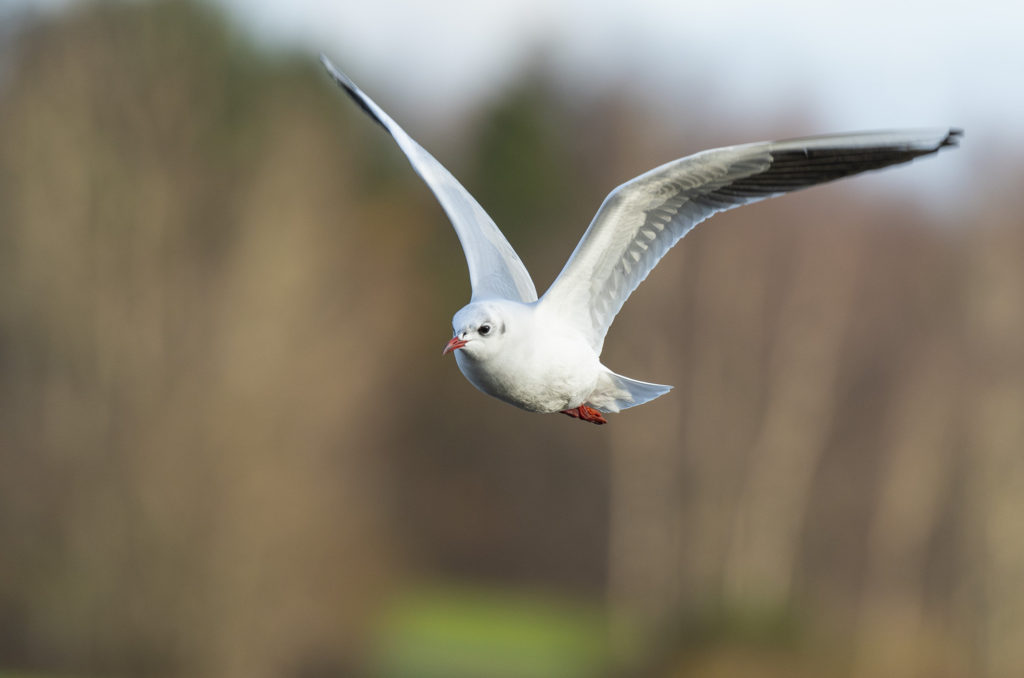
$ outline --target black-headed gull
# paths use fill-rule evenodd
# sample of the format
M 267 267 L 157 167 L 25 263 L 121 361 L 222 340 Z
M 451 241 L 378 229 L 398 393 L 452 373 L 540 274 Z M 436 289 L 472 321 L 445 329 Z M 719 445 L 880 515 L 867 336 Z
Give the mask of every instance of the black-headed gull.
M 961 131 L 953 128 L 843 134 L 740 145 L 705 151 L 662 165 L 619 186 L 608 195 L 557 279 L 540 300 L 525 266 L 491 218 L 455 178 L 324 56 L 320 59 L 332 77 L 370 117 L 387 130 L 437 198 L 454 226 L 467 260 L 472 288 L 472 301 L 453 316 L 453 334 L 442 353 L 454 352 L 460 371 L 478 390 L 526 410 L 541 413 L 560 413 L 598 424 L 607 423 L 603 415 L 643 404 L 668 392 L 672 387 L 629 379 L 613 372 L 599 361 L 606 332 L 625 301 L 671 247 L 696 225 L 716 213 L 809 186 L 911 160 L 957 144 Z

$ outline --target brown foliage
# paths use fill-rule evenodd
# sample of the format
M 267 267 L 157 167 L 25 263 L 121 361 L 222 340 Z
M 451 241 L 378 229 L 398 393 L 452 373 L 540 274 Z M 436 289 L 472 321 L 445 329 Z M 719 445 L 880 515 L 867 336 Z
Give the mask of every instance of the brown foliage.
M 850 182 L 721 215 L 686 238 L 627 305 L 608 340 L 605 363 L 629 376 L 677 385 L 674 393 L 596 427 L 520 412 L 476 393 L 439 354 L 451 314 L 465 299 L 465 267 L 443 215 L 384 135 L 350 106 L 308 60 L 260 56 L 205 9 L 168 3 L 90 6 L 21 32 L 0 107 L 0 664 L 89 672 L 237 676 L 358 671 L 369 658 L 382 600 L 416 578 L 452 578 L 599 600 L 645 638 L 638 660 L 667 675 L 735 675 L 759 655 L 724 631 L 703 645 L 684 619 L 755 609 L 815 620 L 806 637 L 836 651 L 833 663 L 866 675 L 1018 675 L 1024 668 L 1019 642 L 1024 618 L 1024 460 L 1023 241 L 1017 194 L 994 191 L 972 229 L 957 229 L 910 202 L 859 199 Z M 539 286 L 554 276 L 551 242 L 572 244 L 609 186 L 676 154 L 651 140 L 671 135 L 618 100 L 575 110 L 532 76 L 516 95 L 487 112 L 471 179 L 509 220 L 509 235 L 527 262 L 540 261 Z M 543 180 L 509 184 L 508 159 L 559 170 Z M 778 661 L 789 676 L 807 655 L 802 644 Z

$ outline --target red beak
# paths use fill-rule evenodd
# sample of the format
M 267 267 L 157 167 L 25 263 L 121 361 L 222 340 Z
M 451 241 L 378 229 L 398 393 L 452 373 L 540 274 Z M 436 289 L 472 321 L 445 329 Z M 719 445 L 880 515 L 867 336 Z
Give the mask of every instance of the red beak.
M 453 336 L 446 344 L 443 349 L 442 356 L 464 346 L 469 342 L 457 336 Z

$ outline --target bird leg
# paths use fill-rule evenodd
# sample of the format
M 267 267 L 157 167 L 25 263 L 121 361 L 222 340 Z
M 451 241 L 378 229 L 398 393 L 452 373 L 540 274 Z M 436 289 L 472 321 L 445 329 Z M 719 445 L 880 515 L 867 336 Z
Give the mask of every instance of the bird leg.
M 585 421 L 600 425 L 607 423 L 601 412 L 585 405 L 580 405 L 579 407 L 561 411 L 560 413 Z

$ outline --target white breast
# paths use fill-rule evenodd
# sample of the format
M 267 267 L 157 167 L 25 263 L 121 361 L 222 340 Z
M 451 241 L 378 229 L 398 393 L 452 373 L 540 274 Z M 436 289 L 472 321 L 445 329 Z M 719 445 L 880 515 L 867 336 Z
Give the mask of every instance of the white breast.
M 500 350 L 485 360 L 477 360 L 461 351 L 456 351 L 456 360 L 464 376 L 481 391 L 526 410 L 547 413 L 574 408 L 585 402 L 597 384 L 598 378 L 603 371 L 598 356 L 582 335 L 564 326 L 556 319 L 537 318 L 525 327 L 521 324 L 504 341 Z

